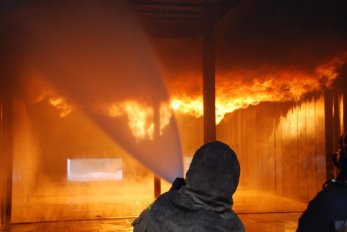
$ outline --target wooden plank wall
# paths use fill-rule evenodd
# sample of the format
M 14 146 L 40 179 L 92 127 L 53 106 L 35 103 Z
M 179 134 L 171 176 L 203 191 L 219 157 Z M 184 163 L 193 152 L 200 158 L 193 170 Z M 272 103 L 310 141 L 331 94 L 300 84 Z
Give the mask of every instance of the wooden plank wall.
M 245 109 L 238 110 L 226 116 L 223 120 L 217 127 L 217 139 L 225 142 L 234 148 L 239 158 L 241 165 L 241 176 L 240 187 L 247 188 L 258 189 L 264 191 L 274 192 L 278 194 L 306 201 L 313 197 L 321 187 L 326 178 L 325 167 L 324 100 L 323 96 L 300 103 L 262 103 L 256 106 L 251 106 Z

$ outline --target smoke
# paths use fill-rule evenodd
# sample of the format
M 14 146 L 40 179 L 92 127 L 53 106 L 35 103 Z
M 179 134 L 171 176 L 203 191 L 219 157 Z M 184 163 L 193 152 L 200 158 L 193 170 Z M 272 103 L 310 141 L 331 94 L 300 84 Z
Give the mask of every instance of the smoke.
M 93 122 L 143 164 L 168 181 L 172 181 L 177 176 L 183 176 L 181 150 L 175 123 L 173 117 L 162 134 L 151 140 L 137 141 L 132 134 L 128 126 L 126 117 L 111 118 L 101 112 L 100 107 L 115 104 L 120 104 L 126 100 L 132 100 L 148 106 L 155 112 L 160 104 L 168 100 L 168 95 L 162 80 L 162 75 L 146 38 L 130 9 L 123 1 L 62 1 L 56 2 L 34 1 L 26 2 L 19 1 L 17 7 L 13 8 L 10 3 L 5 11 L 6 19 L 10 26 L 18 29 L 19 33 L 7 32 L 6 36 L 13 45 L 18 48 L 16 55 L 20 58 L 22 71 L 18 79 L 19 87 L 38 79 L 42 80 L 47 83 L 50 89 L 46 95 L 51 98 L 51 104 L 66 102 L 83 111 L 91 118 Z M 61 115 L 65 115 L 70 112 L 60 104 L 60 110 L 67 110 Z M 64 100 L 57 100 L 53 95 L 62 96 Z
M 220 49 L 219 51 L 221 71 L 229 69 L 226 61 L 231 60 L 231 64 L 237 64 L 237 67 L 251 68 L 256 69 L 263 66 L 269 65 L 291 69 L 295 69 L 308 71 L 312 71 L 318 66 L 340 53 L 346 51 L 347 45 L 345 39 L 347 35 L 346 30 L 347 21 L 345 17 L 347 10 L 347 4 L 340 1 L 308 1 L 304 2 L 295 0 L 293 1 L 271 1 L 260 8 L 252 15 L 243 20 L 239 25 L 229 29 L 225 29 L 224 39 L 220 41 Z
M 164 87 L 165 83 L 170 89 L 171 95 L 201 95 L 201 38 L 177 39 L 155 39 L 151 41 L 166 78 L 164 84 L 162 78 L 163 74 L 157 63 L 154 55 L 134 16 L 124 2 L 94 1 L 62 1 L 49 3 L 42 1 L 2 1 L 1 6 L 2 18 L 1 22 L 2 40 L 6 46 L 2 46 L 4 60 L 11 63 L 13 69 L 6 72 L 19 72 L 22 79 L 18 83 L 29 82 L 30 77 L 41 78 L 48 82 L 67 102 L 82 109 L 113 137 L 134 153 L 140 151 L 163 154 L 172 151 L 179 152 L 178 137 L 167 132 L 158 143 L 167 145 L 168 140 L 174 141 L 173 145 L 156 152 L 152 149 L 158 146 L 149 141 L 139 144 L 126 126 L 125 118 L 112 119 L 100 113 L 100 106 L 107 106 L 117 104 L 129 99 L 141 102 L 152 109 L 169 99 Z M 241 100 L 240 104 L 230 106 L 225 112 L 272 99 L 276 101 L 297 100 L 309 92 L 330 85 L 316 69 L 347 51 L 346 34 L 346 4 L 339 1 L 319 1 L 303 3 L 298 1 L 270 1 L 238 25 L 225 29 L 223 35 L 217 34 L 216 46 L 217 86 L 217 97 L 225 98 L 227 103 L 248 91 L 262 97 L 252 102 Z M 290 86 L 299 86 L 299 92 L 294 93 Z M 168 128 L 176 129 L 173 121 Z M 117 132 L 120 126 L 122 131 L 122 137 Z M 70 111 L 62 109 L 63 116 Z M 148 166 L 147 161 L 141 160 Z M 301 87 L 301 80 L 305 80 Z
M 154 139 L 137 140 L 128 126 L 128 117 L 122 116 L 113 118 L 104 114 L 105 107 L 123 104 L 125 100 L 139 102 L 152 111 L 160 111 L 157 106 L 168 100 L 167 87 L 172 95 L 196 97 L 202 94 L 201 38 L 161 39 L 147 40 L 128 7 L 120 1 L 0 1 L 0 33 L 1 85 L 15 89 L 17 94 L 23 94 L 26 100 L 35 102 L 46 101 L 54 103 L 59 97 L 57 111 L 49 111 L 66 118 L 77 112 L 86 116 L 105 134 L 157 174 L 170 181 L 175 177 L 182 175 L 181 147 L 173 117 L 161 136 Z M 299 99 L 309 91 L 320 89 L 328 84 L 317 68 L 324 66 L 347 51 L 346 4 L 338 0 L 326 1 L 295 1 L 270 1 L 272 5 L 266 5 L 236 26 L 226 29 L 223 35 L 217 34 L 216 46 L 217 98 L 223 96 L 227 102 L 249 93 L 259 98 L 248 102 L 242 100 L 236 107 L 232 105 L 226 112 L 264 101 L 274 100 L 282 101 Z M 41 143 L 56 144 L 50 148 L 45 146 L 43 165 L 37 164 L 36 155 L 42 147 L 38 147 L 30 138 L 34 134 L 24 120 L 27 131 L 23 132 L 16 142 L 20 143 L 25 139 L 26 145 L 22 148 L 35 155 L 35 160 L 25 161 L 30 158 L 27 154 L 20 164 L 20 169 L 27 163 L 33 169 L 44 166 L 48 170 L 63 170 L 61 157 L 50 157 L 49 148 L 66 155 L 68 148 L 84 148 L 80 143 L 94 142 L 88 135 L 97 132 L 97 140 L 103 139 L 99 131 L 87 127 L 86 119 L 75 114 L 71 120 L 54 120 L 54 127 L 41 129 Z M 90 189 L 106 189 L 104 183 L 92 186 L 80 186 L 75 195 L 86 195 L 86 198 L 61 198 L 58 204 L 72 204 L 78 213 L 87 211 L 88 217 L 95 217 L 94 210 L 103 210 L 99 203 L 90 208 L 86 203 L 95 196 L 88 198 Z M 190 117 L 182 123 L 182 140 L 187 154 L 192 154 L 202 141 L 201 120 L 194 120 Z M 116 194 L 124 195 L 138 191 L 150 202 L 152 178 L 148 177 L 140 187 L 133 183 L 109 187 L 114 194 L 105 199 L 107 206 Z M 63 195 L 71 190 L 66 184 L 57 194 L 57 187 L 48 184 L 42 187 L 41 195 Z M 284 131 L 292 122 L 289 113 L 277 127 Z M 46 123 L 46 115 L 42 113 L 35 121 L 35 126 Z M 64 212 L 67 218 L 74 213 L 61 206 L 58 211 Z M 80 131 L 64 136 L 65 128 L 72 128 Z M 22 207 L 14 207 L 19 216 L 25 217 Z M 127 208 L 121 204 L 123 199 L 117 199 L 114 207 Z M 99 150 L 90 148 L 87 152 L 89 156 Z M 299 86 L 297 94 L 293 94 L 291 87 Z M 236 138 L 234 130 L 226 135 Z M 18 150 L 16 159 L 20 159 L 22 149 Z M 245 142 L 256 136 L 245 136 Z M 254 150 L 255 157 L 259 157 L 259 150 Z M 28 181 L 34 181 L 32 176 L 27 176 Z M 104 215 L 113 216 L 114 210 Z M 154 122 L 154 112 L 149 118 Z M 26 207 L 29 216 L 31 207 Z M 151 51 L 150 43 L 156 49 Z M 231 125 L 238 125 L 239 119 Z M 139 167 L 128 161 L 134 168 Z M 192 136 L 194 130 L 199 133 Z M 41 214 L 32 217 L 41 218 Z M 32 207 L 39 202 L 32 202 Z M 248 142 L 244 148 L 249 149 Z M 78 129 L 78 125 L 86 126 Z M 126 200 L 137 198 L 132 196 Z
M 345 16 L 347 12 L 347 4 L 338 0 L 328 1 L 268 1 L 252 14 L 246 17 L 238 16 L 238 4 L 231 12 L 236 11 L 227 22 L 237 21 L 239 24 L 223 24 L 223 18 L 216 32 L 216 87 L 217 93 L 222 86 L 224 92 L 238 92 L 243 87 L 249 88 L 257 82 L 264 83 L 270 79 L 286 84 L 285 88 L 296 85 L 299 80 L 308 80 L 316 85 L 322 84 L 319 88 L 326 87 L 329 83 L 321 83 L 323 75 L 316 70 L 321 66 L 327 64 L 347 51 L 347 35 L 346 31 L 347 21 Z M 202 51 L 201 38 L 175 39 L 157 40 L 153 42 L 161 56 L 161 61 L 167 73 L 170 89 L 173 94 L 201 95 L 202 83 L 202 76 L 201 55 Z M 277 92 L 273 90 L 274 94 L 273 99 L 277 99 Z M 303 95 L 312 90 L 306 89 Z M 291 97 L 286 100 L 298 100 Z M 230 86 L 224 90 L 225 85 Z M 235 81 L 240 84 L 235 86 Z M 185 82 L 181 81 L 183 76 Z

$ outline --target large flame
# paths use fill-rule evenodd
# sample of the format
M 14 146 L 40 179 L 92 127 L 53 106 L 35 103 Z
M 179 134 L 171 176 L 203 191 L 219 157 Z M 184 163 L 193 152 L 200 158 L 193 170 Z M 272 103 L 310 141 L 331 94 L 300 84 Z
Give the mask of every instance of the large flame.
M 216 83 L 216 124 L 220 123 L 226 114 L 230 113 L 238 109 L 246 108 L 251 105 L 256 105 L 264 101 L 273 102 L 294 101 L 298 101 L 306 94 L 312 92 L 322 90 L 322 81 L 307 74 L 296 72 L 283 72 L 269 74 L 259 79 L 256 78 L 246 83 L 242 82 L 244 78 L 241 76 L 230 74 L 219 79 L 222 80 Z M 193 97 L 191 96 L 182 95 L 180 96 L 173 96 L 171 102 L 171 106 L 177 113 L 199 117 L 203 115 L 203 106 L 202 95 Z M 328 86 L 332 83 L 328 82 L 323 85 Z M 247 75 L 246 71 L 240 75 Z
M 192 97 L 188 97 L 190 96 L 182 95 L 184 96 L 173 97 L 170 102 L 170 105 L 173 110 L 180 113 L 189 115 L 197 117 L 199 117 L 203 116 L 203 109 L 202 96 Z
M 337 75 L 337 68 L 346 62 L 347 58 L 347 53 L 344 53 L 317 67 L 314 73 L 292 70 L 280 70 L 276 69 L 270 70 L 267 66 L 266 70 L 254 72 L 250 70 L 240 70 L 219 76 L 217 76 L 216 89 L 216 125 L 222 121 L 226 114 L 230 113 L 238 109 L 245 108 L 251 105 L 256 105 L 262 102 L 274 102 L 299 101 L 305 96 L 310 93 L 320 92 L 325 88 L 330 88 Z M 201 95 L 189 96 L 186 94 L 180 96 L 175 87 L 175 93 L 171 99 L 171 106 L 175 112 L 182 114 L 200 117 L 203 115 L 203 104 Z
M 219 124 L 227 114 L 239 109 L 246 108 L 251 105 L 256 105 L 262 102 L 273 102 L 298 101 L 309 93 L 322 91 L 325 87 L 330 87 L 337 76 L 337 68 L 341 66 L 347 59 L 347 52 L 334 58 L 330 61 L 317 67 L 314 73 L 296 71 L 278 70 L 267 71 L 254 73 L 248 70 L 228 73 L 223 76 L 217 76 L 216 91 L 216 124 Z M 130 130 L 137 141 L 154 139 L 154 107 L 135 100 L 124 100 L 126 101 L 112 103 L 102 107 L 102 111 L 109 117 L 127 117 Z M 160 103 L 159 112 L 159 123 L 160 125 L 159 134 L 162 135 L 165 128 L 169 124 L 173 113 L 193 116 L 198 118 L 203 116 L 203 99 L 201 94 L 196 94 L 188 95 L 184 89 L 176 89 L 169 102 Z M 59 110 L 59 117 L 65 117 L 72 111 L 73 107 L 64 98 L 59 96 L 50 89 L 45 89 L 36 98 L 37 102 L 47 99 L 50 104 Z

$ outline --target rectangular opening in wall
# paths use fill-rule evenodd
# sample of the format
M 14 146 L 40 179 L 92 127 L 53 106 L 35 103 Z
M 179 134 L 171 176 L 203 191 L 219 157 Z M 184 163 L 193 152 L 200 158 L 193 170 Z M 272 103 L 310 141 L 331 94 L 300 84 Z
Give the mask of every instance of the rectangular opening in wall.
M 99 181 L 118 181 L 123 179 L 122 159 L 120 158 L 76 158 L 72 159 L 67 159 L 67 178 L 69 182 L 78 182 Z

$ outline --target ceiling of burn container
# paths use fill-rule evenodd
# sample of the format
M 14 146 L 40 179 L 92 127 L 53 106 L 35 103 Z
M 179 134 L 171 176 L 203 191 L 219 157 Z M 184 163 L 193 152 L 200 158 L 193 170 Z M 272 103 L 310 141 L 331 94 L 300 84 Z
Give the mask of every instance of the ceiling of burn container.
M 201 35 L 207 26 L 216 24 L 221 18 L 239 2 L 239 0 L 129 0 L 129 1 L 139 15 L 146 29 L 152 34 L 160 36 L 186 36 L 188 37 Z

